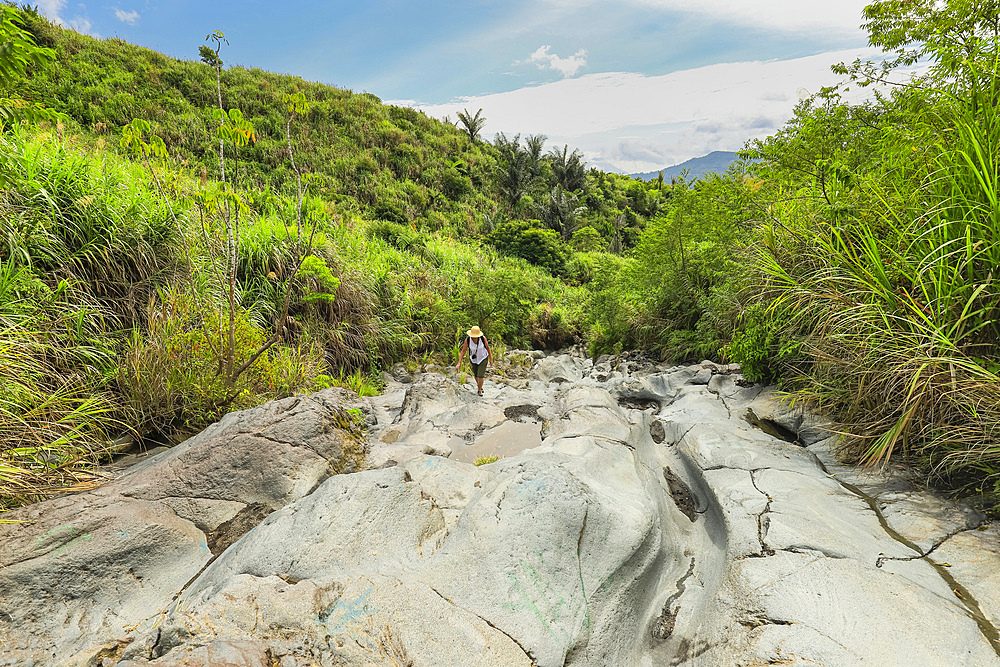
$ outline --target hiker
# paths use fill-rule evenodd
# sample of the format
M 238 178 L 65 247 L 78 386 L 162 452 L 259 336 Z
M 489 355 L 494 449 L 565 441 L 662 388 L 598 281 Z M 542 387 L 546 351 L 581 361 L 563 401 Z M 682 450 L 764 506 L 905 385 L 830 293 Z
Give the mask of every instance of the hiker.
M 468 350 L 472 368 L 478 387 L 478 395 L 483 397 L 483 385 L 487 364 L 493 366 L 493 359 L 489 344 L 478 325 L 467 331 L 467 336 L 463 342 L 459 352 L 459 358 L 455 370 L 460 370 L 463 357 Z

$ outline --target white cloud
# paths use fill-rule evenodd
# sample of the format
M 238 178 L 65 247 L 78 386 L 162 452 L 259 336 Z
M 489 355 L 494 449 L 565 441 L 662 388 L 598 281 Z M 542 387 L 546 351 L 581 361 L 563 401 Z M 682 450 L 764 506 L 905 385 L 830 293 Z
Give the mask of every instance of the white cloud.
M 66 5 L 66 0 L 37 0 L 36 5 L 40 13 L 46 16 L 52 21 L 58 25 L 70 28 L 78 32 L 88 34 L 94 37 L 100 37 L 97 33 L 92 32 L 93 22 L 86 14 L 79 14 L 68 20 L 64 18 L 61 14 Z M 85 6 L 81 4 L 80 8 L 85 10 Z
M 529 61 L 536 63 L 539 69 L 549 69 L 557 71 L 564 77 L 572 77 L 583 67 L 587 64 L 587 50 L 581 49 L 572 56 L 563 59 L 555 54 L 550 53 L 551 46 L 547 45 L 543 45 L 530 55 Z
M 36 4 L 40 12 L 55 22 L 61 25 L 64 23 L 60 16 L 60 13 L 65 6 L 67 0 L 37 0 Z
M 93 24 L 92 20 L 89 17 L 77 15 L 68 21 L 68 27 L 77 32 L 83 34 L 88 34 L 95 37 L 100 37 L 91 31 Z
M 640 4 L 665 9 L 708 15 L 712 17 L 740 24 L 771 28 L 792 32 L 817 32 L 856 33 L 862 21 L 861 11 L 872 0 L 830 0 L 823 2 L 804 0 L 768 0 L 764 2 L 749 2 L 745 0 L 632 0 Z
M 719 64 L 657 76 L 623 72 L 598 73 L 503 93 L 460 99 L 448 104 L 426 105 L 390 101 L 416 107 L 433 117 L 454 116 L 457 111 L 483 109 L 487 122 L 482 136 L 491 136 L 497 132 L 547 135 L 554 144 L 566 143 L 581 148 L 593 164 L 626 172 L 651 171 L 715 150 L 737 150 L 750 138 L 768 136 L 789 119 L 803 89 L 814 92 L 839 80 L 830 70 L 831 63 L 879 56 L 879 50 L 870 48 L 826 53 L 797 59 Z
M 116 7 L 114 10 L 116 17 L 121 21 L 134 26 L 140 17 L 139 13 L 136 10 L 126 11 Z

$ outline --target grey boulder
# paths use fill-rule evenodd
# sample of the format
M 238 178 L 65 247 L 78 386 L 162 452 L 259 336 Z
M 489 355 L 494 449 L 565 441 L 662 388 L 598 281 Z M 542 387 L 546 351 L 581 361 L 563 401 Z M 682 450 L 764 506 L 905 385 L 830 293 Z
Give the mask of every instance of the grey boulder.
M 94 653 L 162 613 L 181 589 L 213 558 L 212 546 L 219 552 L 240 536 L 227 529 L 246 523 L 245 517 L 256 516 L 258 521 L 269 512 L 308 494 L 323 480 L 338 472 L 358 469 L 365 447 L 346 427 L 352 423 L 335 391 L 307 398 L 295 397 L 229 415 L 198 435 L 126 471 L 119 478 L 94 491 L 62 497 L 12 511 L 5 517 L 19 523 L 0 524 L 0 642 L 5 648 L 0 657 L 1 665 L 17 665 L 39 660 L 53 664 L 85 664 Z

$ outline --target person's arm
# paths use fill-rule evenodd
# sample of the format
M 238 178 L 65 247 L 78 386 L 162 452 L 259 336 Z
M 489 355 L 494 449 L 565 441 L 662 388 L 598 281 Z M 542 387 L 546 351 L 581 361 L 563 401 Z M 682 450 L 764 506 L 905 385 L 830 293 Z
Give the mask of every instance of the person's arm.
M 458 361 L 456 365 L 456 370 L 460 370 L 461 365 L 465 352 L 468 348 L 468 339 L 466 338 L 463 342 L 459 352 L 459 356 Z
M 494 359 L 492 354 L 492 350 L 487 338 L 483 335 L 483 340 L 487 350 L 488 354 L 489 366 L 492 367 L 494 366 Z

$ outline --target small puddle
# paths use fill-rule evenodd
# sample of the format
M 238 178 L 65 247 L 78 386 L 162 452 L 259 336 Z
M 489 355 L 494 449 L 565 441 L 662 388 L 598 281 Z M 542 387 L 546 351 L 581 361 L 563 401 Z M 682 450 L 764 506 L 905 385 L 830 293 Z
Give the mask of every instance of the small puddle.
M 513 421 L 506 421 L 501 424 L 484 432 L 471 445 L 453 447 L 452 460 L 470 463 L 483 456 L 495 456 L 499 458 L 514 456 L 527 449 L 539 446 L 542 442 L 541 435 L 541 424 L 535 423 L 521 423 Z

